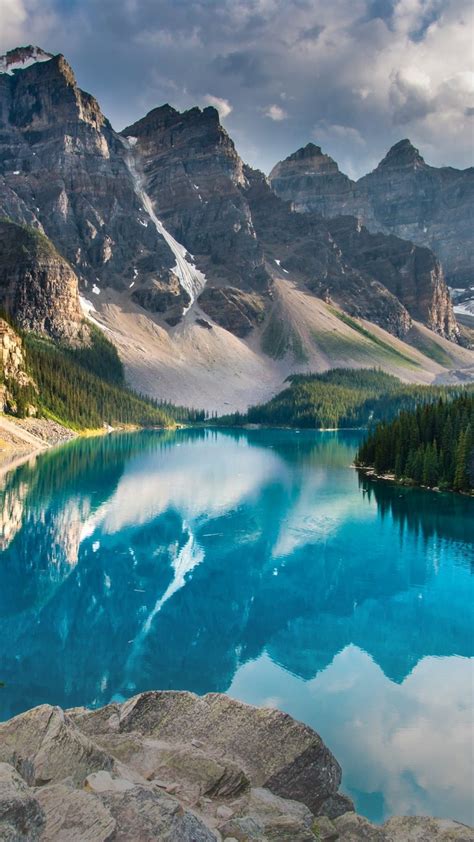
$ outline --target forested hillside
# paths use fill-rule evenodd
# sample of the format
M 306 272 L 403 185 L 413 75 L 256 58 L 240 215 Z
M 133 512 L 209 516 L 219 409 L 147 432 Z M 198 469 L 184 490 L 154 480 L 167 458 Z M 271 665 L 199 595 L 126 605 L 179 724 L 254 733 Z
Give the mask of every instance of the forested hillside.
M 361 467 L 371 467 L 378 474 L 394 474 L 398 480 L 447 490 L 451 489 L 465 492 L 474 491 L 474 395 L 471 391 L 451 401 L 440 399 L 435 403 L 419 406 L 415 411 L 403 412 L 391 422 L 379 424 L 360 447 L 355 464 Z
M 454 387 L 408 385 L 378 369 L 334 369 L 322 374 L 308 375 L 297 375 L 290 377 L 288 387 L 265 404 L 251 407 L 246 414 L 236 414 L 220 419 L 220 423 L 235 425 L 250 423 L 307 428 L 332 428 L 363 427 L 382 419 L 391 419 L 401 411 L 415 408 L 420 403 L 432 402 L 441 397 L 454 396 L 460 393 L 460 388 Z
M 32 335 L 25 335 L 24 340 L 28 370 L 40 390 L 37 400 L 40 412 L 56 419 L 75 429 L 96 428 L 104 425 L 133 424 L 144 426 L 167 426 L 173 423 L 170 415 L 150 402 L 133 393 L 121 384 L 118 369 L 111 370 L 109 377 L 114 383 L 94 372 L 94 359 L 102 369 L 101 355 L 103 341 L 99 340 L 96 348 L 78 352 L 63 349 L 46 340 L 40 339 Z
M 97 428 L 105 425 L 172 426 L 177 422 L 182 423 L 203 422 L 207 415 L 203 410 L 174 405 L 167 401 L 154 400 L 135 392 L 126 384 L 123 366 L 116 349 L 103 332 L 91 323 L 86 324 L 90 342 L 76 345 L 55 342 L 44 336 L 20 329 L 14 318 L 0 306 L 0 319 L 6 330 L 10 328 L 26 370 L 21 377 L 0 361 L 0 406 L 8 413 L 21 417 L 33 413 L 53 418 L 76 430 Z

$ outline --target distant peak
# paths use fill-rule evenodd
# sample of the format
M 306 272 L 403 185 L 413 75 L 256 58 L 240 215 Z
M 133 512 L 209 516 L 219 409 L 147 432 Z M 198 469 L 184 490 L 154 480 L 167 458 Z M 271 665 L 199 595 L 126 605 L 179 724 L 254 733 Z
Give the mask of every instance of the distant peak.
M 279 177 L 284 173 L 294 172 L 295 170 L 299 172 L 303 170 L 306 174 L 315 176 L 337 174 L 340 172 L 337 163 L 328 155 L 323 152 L 321 147 L 311 142 L 309 142 L 275 166 L 269 175 L 270 179 Z
M 378 168 L 409 166 L 415 166 L 425 163 L 417 148 L 415 148 L 409 139 L 403 139 L 391 147 L 391 148 L 378 166 Z
M 38 46 L 28 45 L 29 46 L 17 47 L 0 56 L 0 73 L 5 73 L 12 75 L 17 71 L 22 70 L 34 64 L 47 61 L 54 58 L 53 54 L 45 51 Z
M 167 103 L 153 109 L 142 118 L 135 123 L 125 128 L 122 133 L 125 136 L 140 136 L 153 134 L 156 131 L 181 122 L 192 123 L 196 121 L 206 121 L 213 124 L 215 123 L 219 124 L 219 115 L 216 109 L 211 106 L 206 107 L 202 109 L 196 106 L 186 111 L 180 112 Z
M 300 148 L 296 152 L 289 156 L 286 160 L 290 161 L 294 161 L 307 159 L 320 157 L 329 158 L 322 151 L 321 147 L 316 145 L 312 142 L 308 142 L 305 146 Z

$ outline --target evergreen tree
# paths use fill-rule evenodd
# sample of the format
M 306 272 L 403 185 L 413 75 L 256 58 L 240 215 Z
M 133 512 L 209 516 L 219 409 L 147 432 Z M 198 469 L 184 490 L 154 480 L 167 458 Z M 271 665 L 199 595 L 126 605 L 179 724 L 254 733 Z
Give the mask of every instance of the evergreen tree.
M 450 401 L 448 394 L 434 403 L 424 404 L 409 412 L 404 411 L 393 421 L 377 425 L 360 447 L 355 463 L 362 467 L 372 466 L 376 473 L 388 473 L 393 471 L 398 479 L 428 486 L 467 492 L 474 490 L 474 395 L 467 391 Z

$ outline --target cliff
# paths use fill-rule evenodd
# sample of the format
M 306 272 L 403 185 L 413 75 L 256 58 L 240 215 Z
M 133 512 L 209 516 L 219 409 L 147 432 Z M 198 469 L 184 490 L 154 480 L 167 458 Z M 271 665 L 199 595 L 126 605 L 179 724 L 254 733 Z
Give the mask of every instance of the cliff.
M 302 212 L 315 211 L 325 217 L 353 215 L 372 232 L 381 232 L 394 235 L 431 249 L 443 265 L 448 284 L 453 287 L 468 287 L 472 282 L 472 270 L 474 262 L 474 239 L 472 235 L 474 220 L 474 168 L 460 170 L 450 167 L 435 168 L 427 164 L 419 152 L 407 138 L 393 146 L 375 169 L 357 181 L 352 180 L 339 171 L 337 164 L 317 146 L 311 143 L 277 164 L 270 174 L 271 187 L 283 198 L 292 201 L 296 210 Z
M 252 842 L 315 842 L 319 840 L 390 842 L 473 842 L 474 830 L 455 821 L 414 817 L 393 818 L 378 827 L 355 813 L 350 799 L 338 792 L 342 770 L 317 733 L 278 710 L 251 707 L 216 693 L 201 697 L 185 692 L 151 692 L 93 711 L 82 708 L 66 711 L 43 704 L 0 725 L 0 835 L 5 839 L 44 842 L 60 838 L 117 842 L 167 840 L 171 842 Z
M 84 327 L 78 292 L 78 280 L 71 267 L 57 251 L 49 240 L 37 230 L 0 219 L 0 306 L 20 328 L 71 344 L 87 341 L 88 329 Z
M 117 289 L 128 289 L 137 276 L 167 278 L 174 257 L 166 243 L 146 221 L 125 161 L 123 144 L 106 119 L 94 97 L 79 88 L 71 67 L 62 55 L 50 56 L 37 48 L 29 47 L 7 54 L 0 62 L 0 215 L 34 226 L 45 233 L 74 268 L 85 288 L 92 291 L 94 285 L 110 285 Z M 34 60 L 39 50 L 42 60 Z
M 23 394 L 27 398 L 32 398 L 36 390 L 36 385 L 26 369 L 26 363 L 21 339 L 5 319 L 0 318 L 0 412 L 16 412 L 18 408 L 18 398 Z M 30 407 L 30 412 L 34 411 L 34 407 Z

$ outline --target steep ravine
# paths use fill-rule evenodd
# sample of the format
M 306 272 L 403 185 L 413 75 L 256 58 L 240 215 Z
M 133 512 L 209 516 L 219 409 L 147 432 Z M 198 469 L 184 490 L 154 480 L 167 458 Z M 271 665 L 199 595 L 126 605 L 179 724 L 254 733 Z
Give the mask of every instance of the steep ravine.
M 130 173 L 136 194 L 160 236 L 164 238 L 176 258 L 176 263 L 172 270 L 177 275 L 182 288 L 188 296 L 189 303 L 183 312 L 187 312 L 203 290 L 206 283 L 206 276 L 195 267 L 187 258 L 188 252 L 167 230 L 155 213 L 152 200 L 145 189 L 143 176 L 139 171 L 135 155 L 133 151 L 134 145 L 131 138 L 123 137 L 122 141 L 127 150 L 125 160 Z

